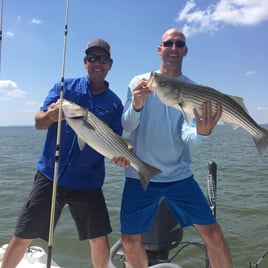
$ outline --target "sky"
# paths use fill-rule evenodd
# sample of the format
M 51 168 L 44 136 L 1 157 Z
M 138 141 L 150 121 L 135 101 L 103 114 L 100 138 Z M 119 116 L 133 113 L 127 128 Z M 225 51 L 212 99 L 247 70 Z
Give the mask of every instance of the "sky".
M 1 0 L 3 4 L 2 15 L 1 67 L 0 74 L 0 126 L 34 125 L 34 115 L 38 111 L 49 91 L 56 82 L 60 81 L 62 76 L 66 78 L 86 76 L 86 71 L 83 65 L 83 60 L 86 43 L 90 40 L 101 37 L 110 43 L 114 62 L 113 66 L 107 77 L 111 88 L 121 99 L 124 105 L 126 99 L 128 84 L 133 76 L 159 69 L 160 59 L 157 50 L 162 35 L 167 29 L 175 27 L 181 29 L 187 37 L 188 53 L 183 62 L 183 74 L 198 83 L 212 87 L 226 94 L 242 97 L 250 115 L 260 124 L 268 123 L 268 0 L 262 0 L 156 0 L 152 1 L 140 0 L 100 0 L 96 1 L 84 0 L 69 0 L 69 5 L 65 57 L 64 56 L 64 31 L 66 23 L 66 10 L 67 0 Z

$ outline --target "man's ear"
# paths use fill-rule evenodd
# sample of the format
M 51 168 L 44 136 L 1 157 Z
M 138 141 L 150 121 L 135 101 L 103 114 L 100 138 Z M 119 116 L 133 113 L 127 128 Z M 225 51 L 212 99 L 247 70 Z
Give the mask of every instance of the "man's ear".
M 88 63 L 87 62 L 86 55 L 83 59 L 84 64 Z
M 84 67 L 85 69 L 89 68 L 87 66 L 87 60 L 86 55 L 83 59 Z
M 110 66 L 109 71 L 112 67 L 113 63 L 113 59 L 111 59 L 110 62 Z
M 188 52 L 188 47 L 186 45 L 184 48 L 184 52 L 183 56 L 186 56 Z
M 157 48 L 157 51 L 160 56 L 161 54 L 161 48 L 160 44 Z

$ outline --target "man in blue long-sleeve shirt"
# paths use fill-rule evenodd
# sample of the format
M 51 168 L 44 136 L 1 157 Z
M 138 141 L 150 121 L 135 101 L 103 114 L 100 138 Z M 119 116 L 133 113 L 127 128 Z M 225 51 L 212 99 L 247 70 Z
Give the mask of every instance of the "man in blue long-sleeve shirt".
M 77 141 L 77 135 L 64 119 L 61 123 L 61 138 L 59 164 L 57 183 L 57 194 L 55 212 L 55 228 L 65 204 L 68 205 L 72 216 L 75 221 L 80 240 L 89 240 L 91 252 L 91 258 L 94 268 L 108 268 L 109 254 L 109 247 L 108 234 L 112 231 L 108 211 L 102 189 L 105 177 L 105 169 L 104 156 L 87 145 L 81 151 Z M 33 188 L 22 209 L 18 219 L 14 234 L 3 258 L 1 268 L 16 268 L 33 238 L 40 238 L 48 242 L 50 218 L 51 200 L 53 185 L 56 144 L 58 122 L 58 107 L 56 103 L 60 96 L 61 83 L 56 83 L 50 91 L 39 111 L 35 116 L 35 128 L 40 129 L 47 129 L 47 135 L 37 167 Z M 93 113 L 108 125 L 118 134 L 122 134 L 121 118 L 123 106 L 118 96 L 110 89 L 109 84 L 105 79 L 113 64 L 111 57 L 110 45 L 102 39 L 91 40 L 87 45 L 83 62 L 87 75 L 79 78 L 65 79 L 64 86 L 63 98 L 76 103 Z

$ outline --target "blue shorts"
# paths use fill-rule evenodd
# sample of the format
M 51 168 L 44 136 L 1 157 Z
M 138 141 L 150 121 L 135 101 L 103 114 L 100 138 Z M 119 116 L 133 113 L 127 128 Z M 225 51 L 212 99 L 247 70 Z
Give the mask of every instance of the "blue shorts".
M 121 219 L 121 233 L 126 234 L 140 234 L 148 232 L 152 223 L 156 210 L 161 199 L 165 199 L 173 212 L 177 220 L 181 227 L 192 226 L 193 224 L 202 225 L 212 224 L 216 222 L 216 220 L 205 196 L 197 183 L 193 177 L 184 180 L 167 183 L 158 183 L 150 182 L 145 192 L 142 188 L 139 180 L 130 178 L 126 178 L 122 199 L 120 221 Z

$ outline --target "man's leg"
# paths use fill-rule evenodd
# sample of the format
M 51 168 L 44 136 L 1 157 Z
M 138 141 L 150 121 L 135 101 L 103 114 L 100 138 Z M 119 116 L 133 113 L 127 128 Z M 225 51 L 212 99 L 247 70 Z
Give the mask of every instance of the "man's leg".
M 26 251 L 32 240 L 28 239 L 24 239 L 14 236 L 13 236 L 9 243 L 5 253 L 3 257 L 1 268 L 15 268 L 19 263 L 23 257 Z
M 230 251 L 219 224 L 215 223 L 217 224 L 211 224 L 202 226 L 200 225 L 195 225 L 195 227 L 198 231 L 205 242 L 206 244 L 209 259 L 211 267 L 214 268 L 231 268 L 233 267 L 232 262 Z
M 91 257 L 94 268 L 108 268 L 108 265 L 110 253 L 110 249 L 108 240 L 107 236 L 102 236 L 100 237 L 99 237 L 92 239 L 89 240 L 91 251 Z
M 141 241 L 141 235 L 131 235 L 123 234 L 121 235 L 122 239 L 122 243 L 124 251 L 124 254 L 128 263 L 131 268 L 147 268 L 148 266 L 148 258 Z

